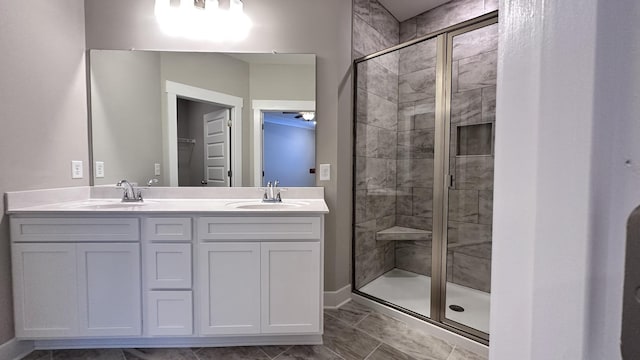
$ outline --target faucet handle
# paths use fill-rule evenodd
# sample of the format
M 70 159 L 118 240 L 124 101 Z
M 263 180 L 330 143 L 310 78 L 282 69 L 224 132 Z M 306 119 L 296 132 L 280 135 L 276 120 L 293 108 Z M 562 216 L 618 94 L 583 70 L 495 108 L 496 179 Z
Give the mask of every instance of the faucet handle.
M 278 187 L 279 183 L 279 180 L 275 180 L 274 183 L 273 187 L 274 185 L 274 187 Z

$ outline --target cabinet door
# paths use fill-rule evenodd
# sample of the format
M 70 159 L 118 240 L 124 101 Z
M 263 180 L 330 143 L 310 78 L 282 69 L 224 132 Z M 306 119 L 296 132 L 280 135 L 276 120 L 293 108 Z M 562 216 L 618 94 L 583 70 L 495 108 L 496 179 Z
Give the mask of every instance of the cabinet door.
M 147 287 L 150 289 L 190 289 L 192 280 L 191 277 L 192 268 L 191 259 L 191 244 L 161 244 L 153 243 L 146 246 L 146 271 Z
M 78 263 L 80 336 L 128 336 L 141 334 L 140 245 L 136 243 L 125 243 L 95 244 L 82 243 L 77 245 Z
M 204 335 L 231 334 L 252 334 L 260 332 L 260 243 L 209 243 L 199 245 L 199 259 L 198 263 L 199 273 L 200 333 Z
M 320 319 L 321 315 L 320 302 L 320 246 L 319 242 L 303 243 L 262 243 L 261 257 L 262 295 L 262 319 L 261 324 L 263 333 L 311 333 L 320 331 Z
M 16 338 L 40 338 L 77 336 L 77 292 L 76 269 L 76 255 L 75 244 L 12 244 L 13 276 Z
M 191 291 L 150 291 L 147 295 L 147 317 L 145 321 L 147 329 L 149 335 L 156 336 L 193 335 L 193 318 L 192 295 Z

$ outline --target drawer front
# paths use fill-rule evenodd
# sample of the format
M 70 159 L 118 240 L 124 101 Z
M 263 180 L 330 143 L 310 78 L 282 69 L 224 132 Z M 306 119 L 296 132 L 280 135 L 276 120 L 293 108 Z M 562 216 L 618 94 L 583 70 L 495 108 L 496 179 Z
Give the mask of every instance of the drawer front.
M 147 287 L 150 289 L 190 289 L 192 282 L 191 244 L 163 244 L 153 243 L 146 246 L 147 253 L 146 268 Z
M 10 220 L 10 226 L 11 238 L 13 242 L 63 242 L 76 241 L 81 242 L 104 241 L 124 242 L 140 240 L 140 227 L 138 218 L 12 218 Z
M 154 336 L 162 336 L 193 335 L 193 312 L 192 291 L 150 291 L 147 295 L 147 317 L 146 321 L 148 334 Z
M 192 233 L 191 218 L 149 218 L 144 220 L 145 238 L 152 241 L 188 241 L 192 240 Z
M 319 240 L 321 236 L 321 221 L 319 217 L 203 217 L 198 219 L 198 239 L 203 241 L 234 240 Z

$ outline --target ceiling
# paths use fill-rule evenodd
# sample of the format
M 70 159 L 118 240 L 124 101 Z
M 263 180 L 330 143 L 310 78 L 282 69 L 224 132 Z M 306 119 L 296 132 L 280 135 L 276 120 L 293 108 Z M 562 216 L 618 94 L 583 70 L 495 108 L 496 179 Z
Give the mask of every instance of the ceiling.
M 397 20 L 401 22 L 413 17 L 438 6 L 450 1 L 451 0 L 378 0 Z

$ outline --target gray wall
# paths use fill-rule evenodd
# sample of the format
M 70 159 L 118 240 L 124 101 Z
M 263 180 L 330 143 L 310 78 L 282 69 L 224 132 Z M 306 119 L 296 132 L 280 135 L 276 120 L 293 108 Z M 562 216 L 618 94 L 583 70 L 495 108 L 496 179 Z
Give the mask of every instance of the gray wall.
M 268 1 L 244 0 L 245 11 L 255 24 L 247 40 L 236 43 L 217 43 L 174 38 L 164 35 L 160 30 L 153 16 L 154 0 L 137 1 L 117 0 L 112 1 L 86 0 L 86 48 L 121 49 L 144 49 L 251 52 L 317 53 L 317 109 L 318 115 L 317 138 L 319 146 L 316 156 L 317 163 L 328 163 L 332 165 L 331 180 L 317 183 L 325 188 L 325 194 L 331 213 L 326 216 L 325 249 L 325 290 L 335 290 L 349 284 L 351 213 L 350 204 L 337 206 L 337 198 L 349 199 L 351 191 L 351 158 L 337 154 L 348 154 L 351 148 L 350 97 L 351 90 L 349 73 L 351 45 L 347 34 L 351 33 L 351 2 L 342 0 L 301 0 L 297 1 L 277 0 Z M 253 130 L 248 126 L 244 126 L 249 131 Z
M 105 166 L 105 178 L 95 178 L 95 185 L 113 185 L 122 178 L 143 185 L 154 176 L 154 163 L 162 163 L 162 133 L 160 124 L 161 114 L 160 53 L 128 51 L 124 52 L 102 51 L 92 51 L 90 55 L 92 137 L 93 141 L 93 161 L 103 161 Z
M 84 6 L 82 0 L 53 1 L 38 0 L 27 3 L 16 1 L 0 1 L 0 99 L 0 120 L 2 127 L 0 134 L 0 194 L 9 191 L 88 185 L 88 171 L 87 112 L 85 78 Z M 0 344 L 14 337 L 11 293 L 8 219 L 4 214 L 4 201 L 0 205 Z M 85 178 L 71 181 L 70 160 L 83 160 Z

